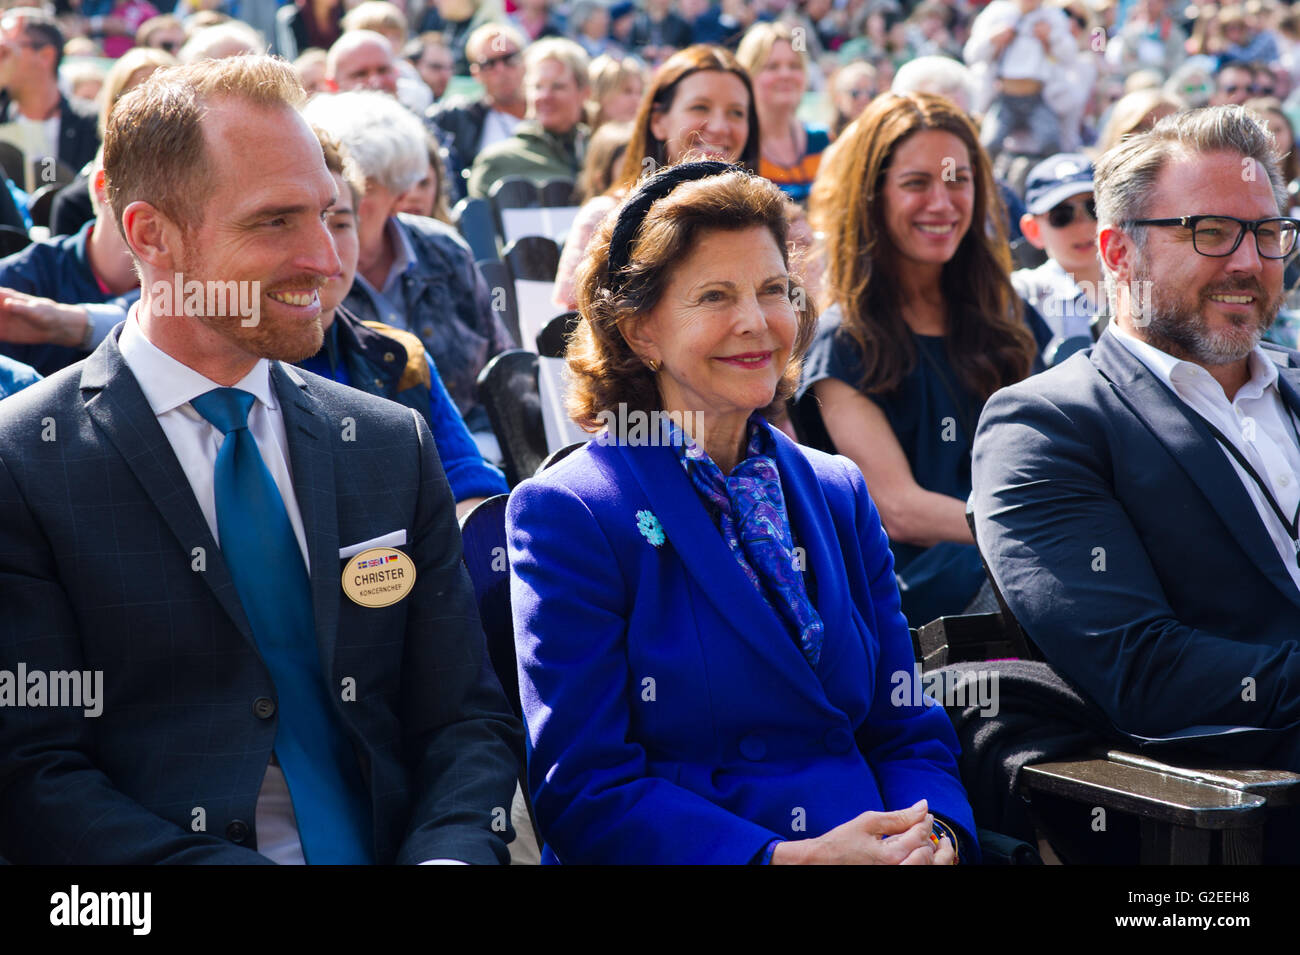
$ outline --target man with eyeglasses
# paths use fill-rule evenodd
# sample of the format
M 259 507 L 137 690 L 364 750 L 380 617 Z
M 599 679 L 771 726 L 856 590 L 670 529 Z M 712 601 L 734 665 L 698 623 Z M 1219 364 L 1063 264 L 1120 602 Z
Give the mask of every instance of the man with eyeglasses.
M 1095 178 L 1100 256 L 1114 299 L 1113 320 L 1094 348 L 993 396 L 985 407 L 974 444 L 972 505 L 981 549 L 1010 609 L 1049 663 L 1103 710 L 1119 731 L 1139 739 L 1187 734 L 1179 743 L 1187 752 L 1300 771 L 1300 431 L 1300 353 L 1260 342 L 1282 303 L 1284 259 L 1294 251 L 1300 221 L 1281 216 L 1286 197 L 1269 131 L 1243 109 L 1219 106 L 1176 114 L 1101 156 Z
M 550 37 L 533 43 L 528 49 L 525 68 L 527 115 L 512 137 L 482 152 L 475 158 L 467 183 L 468 196 L 486 199 L 494 183 L 511 176 L 525 177 L 538 184 L 557 178 L 577 179 L 582 167 L 588 130 L 583 121 L 589 84 L 587 55 L 580 45 L 565 38 Z
M 1026 180 L 1026 212 L 1020 219 L 1021 232 L 1033 247 L 1046 251 L 1049 259 L 1038 268 L 1017 270 L 1010 278 L 1018 294 L 1039 312 L 1051 329 L 1057 341 L 1089 337 L 1101 285 L 1101 268 L 1096 249 L 1096 209 L 1093 192 L 1093 166 L 1086 155 L 1062 153 L 1051 157 L 1034 167 Z
M 427 111 L 426 118 L 436 128 L 447 151 L 449 178 L 457 184 L 457 192 L 463 194 L 465 180 L 476 155 L 485 149 L 512 136 L 526 112 L 523 57 L 524 38 L 514 27 L 506 24 L 488 23 L 471 33 L 466 43 L 466 55 L 470 63 L 470 75 L 483 86 L 483 95 L 476 99 L 457 96 L 436 104 Z
M 1265 75 L 1266 83 L 1259 82 L 1260 73 L 1254 65 L 1246 62 L 1229 62 L 1220 66 L 1215 76 L 1216 88 L 1210 99 L 1210 105 L 1243 105 L 1250 99 L 1262 96 L 1272 95 L 1271 76 Z
M 99 145 L 96 114 L 74 104 L 59 91 L 57 77 L 64 41 L 62 30 L 53 17 L 36 8 L 21 7 L 6 11 L 0 21 L 0 122 L 11 124 L 21 132 L 20 141 L 40 145 L 25 150 L 25 158 L 35 166 L 38 185 L 43 168 L 39 160 L 53 157 L 75 172 L 92 159 Z

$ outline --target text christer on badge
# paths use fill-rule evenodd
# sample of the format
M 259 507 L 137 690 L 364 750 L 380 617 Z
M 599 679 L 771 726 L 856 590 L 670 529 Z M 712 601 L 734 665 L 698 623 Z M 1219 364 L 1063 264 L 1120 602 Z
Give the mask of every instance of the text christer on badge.
M 342 576 L 342 587 L 345 594 L 355 603 L 362 606 L 375 608 L 389 606 L 406 596 L 412 589 L 416 576 L 416 569 L 411 559 L 401 551 L 391 548 L 380 547 L 367 550 L 347 559 Z

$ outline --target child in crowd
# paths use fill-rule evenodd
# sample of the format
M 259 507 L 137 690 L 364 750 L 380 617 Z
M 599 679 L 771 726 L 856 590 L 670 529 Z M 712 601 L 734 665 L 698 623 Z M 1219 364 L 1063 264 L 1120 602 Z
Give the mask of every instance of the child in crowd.
M 1080 336 L 1091 336 L 1090 327 L 1101 297 L 1101 267 L 1097 251 L 1097 218 L 1093 189 L 1093 167 L 1087 156 L 1062 152 L 1033 167 L 1026 182 L 1026 211 L 1019 223 L 1027 242 L 1047 252 L 1048 261 L 1037 268 L 1016 270 L 1010 278 L 1019 296 L 1037 309 L 1058 342 Z

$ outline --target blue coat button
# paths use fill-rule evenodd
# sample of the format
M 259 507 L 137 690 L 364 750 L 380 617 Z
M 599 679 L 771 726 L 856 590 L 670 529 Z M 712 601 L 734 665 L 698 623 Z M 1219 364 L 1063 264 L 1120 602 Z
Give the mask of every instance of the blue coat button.
M 838 727 L 830 730 L 824 735 L 824 743 L 827 750 L 836 754 L 843 754 L 848 752 L 853 748 L 854 742 L 852 734 L 846 729 Z
M 751 734 L 742 738 L 739 743 L 739 749 L 742 756 L 750 761 L 760 761 L 766 756 L 766 745 L 761 737 Z

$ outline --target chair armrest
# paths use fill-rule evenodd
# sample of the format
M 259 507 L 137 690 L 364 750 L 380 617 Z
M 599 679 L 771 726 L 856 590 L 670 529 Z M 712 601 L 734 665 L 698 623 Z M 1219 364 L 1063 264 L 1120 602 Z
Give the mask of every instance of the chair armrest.
M 1089 803 L 1134 815 L 1142 819 L 1200 830 L 1228 830 L 1262 826 L 1265 820 L 1265 798 L 1251 793 L 1106 759 L 1087 759 L 1037 764 L 1023 767 L 1020 784 L 1023 791 L 1052 794 L 1072 801 Z
M 1235 790 L 1264 798 L 1269 808 L 1300 804 L 1300 775 L 1285 770 L 1223 767 L 1209 768 L 1191 768 L 1166 763 L 1135 753 L 1112 749 L 1105 752 L 1105 758 L 1110 761 Z

